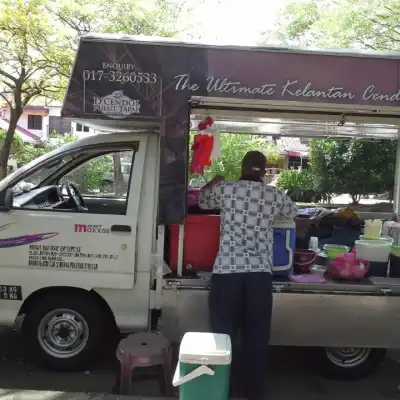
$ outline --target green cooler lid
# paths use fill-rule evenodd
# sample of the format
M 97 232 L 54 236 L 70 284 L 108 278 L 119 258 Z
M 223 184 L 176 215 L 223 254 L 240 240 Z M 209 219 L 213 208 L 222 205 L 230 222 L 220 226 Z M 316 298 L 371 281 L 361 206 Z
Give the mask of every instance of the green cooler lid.
M 204 332 L 186 332 L 181 342 L 179 352 L 179 361 L 182 363 L 212 365 L 226 365 L 231 363 L 231 340 L 229 335 Z

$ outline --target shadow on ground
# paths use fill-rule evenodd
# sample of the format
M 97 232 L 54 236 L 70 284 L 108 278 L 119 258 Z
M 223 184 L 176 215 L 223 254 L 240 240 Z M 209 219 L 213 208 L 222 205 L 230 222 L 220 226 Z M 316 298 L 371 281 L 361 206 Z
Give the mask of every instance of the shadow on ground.
M 332 381 L 324 379 L 311 372 L 310 367 L 312 361 L 307 350 L 281 349 L 274 349 L 270 358 L 270 370 L 267 378 L 270 389 L 268 399 L 291 400 L 303 399 L 312 400 L 336 400 L 342 398 L 348 398 L 353 400 L 376 399 L 400 399 L 400 369 L 399 364 L 400 356 L 398 352 L 392 352 L 387 361 L 381 366 L 377 372 L 366 379 L 358 381 Z M 20 335 L 12 331 L 4 330 L 0 334 L 0 387 L 6 390 L 38 390 L 70 392 L 109 393 L 115 381 L 115 363 L 113 355 L 110 351 L 106 351 L 100 362 L 92 369 L 83 373 L 58 373 L 39 370 L 24 360 Z M 138 382 L 134 382 L 132 387 L 134 395 L 149 396 L 159 396 L 159 390 L 155 381 L 149 380 Z M 0 392 L 0 400 L 5 396 Z

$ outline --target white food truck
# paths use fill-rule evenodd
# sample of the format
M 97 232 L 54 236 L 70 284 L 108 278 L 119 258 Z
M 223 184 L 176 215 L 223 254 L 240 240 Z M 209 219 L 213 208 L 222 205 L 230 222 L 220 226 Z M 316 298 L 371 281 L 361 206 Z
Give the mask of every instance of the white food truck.
M 210 114 L 223 131 L 264 135 L 393 140 L 394 147 L 399 135 L 400 107 L 400 54 L 313 52 L 300 49 L 221 47 L 109 35 L 82 38 L 63 109 L 63 116 L 109 133 L 90 137 L 67 144 L 18 169 L 0 182 L 0 249 L 0 325 L 20 327 L 31 358 L 48 368 L 67 370 L 85 368 L 95 358 L 112 328 L 128 333 L 158 328 L 173 342 L 178 342 L 186 331 L 208 331 L 208 298 L 210 265 L 203 271 L 194 270 L 186 259 L 189 244 L 185 240 L 187 206 L 189 127 Z M 387 348 L 400 347 L 400 288 L 397 278 L 356 282 L 330 281 L 324 284 L 296 283 L 281 278 L 274 283 L 274 304 L 271 345 L 314 347 L 316 357 L 326 371 L 337 376 L 357 378 L 371 371 L 382 359 Z M 124 191 L 95 186 L 105 163 L 109 174 L 110 156 L 118 155 L 130 167 Z M 398 161 L 395 182 L 394 212 L 399 213 L 400 165 Z

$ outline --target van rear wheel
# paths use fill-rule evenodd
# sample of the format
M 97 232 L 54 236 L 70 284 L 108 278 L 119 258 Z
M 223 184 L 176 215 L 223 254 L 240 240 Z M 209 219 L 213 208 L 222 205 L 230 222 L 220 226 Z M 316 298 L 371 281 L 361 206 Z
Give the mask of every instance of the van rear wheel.
M 385 357 L 386 349 L 360 348 L 344 347 L 342 348 L 322 348 L 318 349 L 318 370 L 327 378 L 335 379 L 352 380 L 360 379 L 370 374 L 378 367 Z
M 65 295 L 50 295 L 39 299 L 28 309 L 22 327 L 22 332 L 26 350 L 33 361 L 43 367 L 51 370 L 68 371 L 85 370 L 96 358 L 102 345 L 103 334 L 106 330 L 105 324 L 106 318 L 104 312 L 96 301 L 88 295 L 72 293 Z

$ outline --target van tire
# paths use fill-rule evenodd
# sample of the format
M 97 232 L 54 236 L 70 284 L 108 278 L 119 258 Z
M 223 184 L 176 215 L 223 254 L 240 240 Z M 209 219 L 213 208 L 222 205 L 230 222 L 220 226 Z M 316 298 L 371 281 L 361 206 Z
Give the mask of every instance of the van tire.
M 320 374 L 329 379 L 348 380 L 355 380 L 363 378 L 376 370 L 385 357 L 386 349 L 360 348 L 317 348 L 317 358 L 318 360 L 317 367 Z
M 96 359 L 101 352 L 103 336 L 107 331 L 107 316 L 104 310 L 98 302 L 88 294 L 74 293 L 65 293 L 61 294 L 50 294 L 40 298 L 31 305 L 26 312 L 22 327 L 22 334 L 26 352 L 35 363 L 46 369 L 60 371 L 75 371 L 86 370 Z

